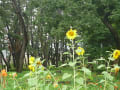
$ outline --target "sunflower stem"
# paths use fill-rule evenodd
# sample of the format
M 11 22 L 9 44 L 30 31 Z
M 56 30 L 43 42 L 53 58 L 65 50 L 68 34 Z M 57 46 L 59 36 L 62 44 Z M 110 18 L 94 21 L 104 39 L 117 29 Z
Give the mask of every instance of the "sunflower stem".
M 108 72 L 109 67 L 108 69 L 109 65 L 110 67 L 110 58 L 109 61 L 107 63 L 107 67 L 106 71 Z M 107 80 L 106 76 L 105 79 L 104 90 L 106 90 Z M 110 73 L 111 73 L 111 72 L 110 71 Z
M 84 72 L 84 86 L 85 90 L 87 90 L 86 79 L 85 70 Z M 84 57 L 83 60 L 83 67 L 85 67 Z
M 74 58 L 74 53 L 75 55 L 74 48 L 74 41 L 72 39 L 72 44 L 73 56 L 73 62 L 76 62 Z M 75 70 L 75 66 L 73 66 L 73 71 L 74 69 L 73 73 L 74 71 L 74 90 L 76 89 L 75 84 L 75 77 L 76 71 Z

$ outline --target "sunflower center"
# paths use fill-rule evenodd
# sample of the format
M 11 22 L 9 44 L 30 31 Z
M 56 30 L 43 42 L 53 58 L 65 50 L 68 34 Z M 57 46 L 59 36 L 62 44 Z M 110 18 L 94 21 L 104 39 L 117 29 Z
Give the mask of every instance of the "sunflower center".
M 72 32 L 69 32 L 70 37 L 71 36 L 74 36 L 74 32 L 70 31 Z
M 79 53 L 83 51 L 80 49 L 78 49 L 77 52 L 79 52 Z
M 118 52 L 116 52 L 115 55 L 116 57 L 118 54 Z

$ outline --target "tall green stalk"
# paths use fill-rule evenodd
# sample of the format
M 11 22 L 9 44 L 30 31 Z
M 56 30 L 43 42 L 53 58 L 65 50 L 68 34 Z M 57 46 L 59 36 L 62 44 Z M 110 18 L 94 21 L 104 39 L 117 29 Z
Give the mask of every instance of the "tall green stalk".
M 107 80 L 106 76 L 105 79 L 104 90 L 106 90 Z M 110 59 L 107 63 L 107 71 L 108 73 L 108 68 L 110 65 Z
M 84 86 L 85 90 L 87 90 L 86 78 L 85 71 L 84 72 Z M 85 63 L 83 58 L 83 67 L 85 67 Z
M 74 58 L 75 51 L 74 50 L 74 43 L 72 39 L 72 46 L 73 54 L 72 52 L 73 62 L 76 62 Z M 74 90 L 76 89 L 75 84 L 76 86 L 75 81 L 75 77 L 76 71 L 75 70 L 75 66 L 73 66 L 74 78 Z

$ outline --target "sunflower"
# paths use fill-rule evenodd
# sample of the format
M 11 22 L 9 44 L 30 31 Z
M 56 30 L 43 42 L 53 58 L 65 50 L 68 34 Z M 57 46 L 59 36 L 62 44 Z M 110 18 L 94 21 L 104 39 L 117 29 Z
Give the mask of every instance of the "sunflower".
M 32 69 L 32 65 L 28 65 L 28 67 L 31 71 Z
M 35 67 L 31 65 L 29 65 L 28 68 L 32 71 L 34 72 L 35 71 Z
M 78 47 L 76 51 L 76 54 L 78 55 L 82 55 L 86 52 L 85 51 L 83 48 L 79 47 Z
M 115 69 L 115 74 L 117 74 L 118 73 L 120 68 L 118 67 L 113 68 Z
M 36 65 L 37 64 L 39 66 L 43 65 L 42 64 L 41 61 L 37 61 Z
M 31 56 L 29 60 L 31 61 L 28 63 L 33 64 L 35 60 L 35 59 L 36 58 Z
M 13 78 L 17 77 L 17 73 L 13 73 Z
M 66 34 L 67 38 L 71 40 L 75 39 L 77 35 L 77 31 L 75 30 L 70 29 Z
M 113 54 L 113 58 L 116 59 L 118 59 L 120 55 L 120 50 L 114 50 Z
M 1 72 L 1 75 L 4 77 L 8 76 L 7 75 L 7 73 L 5 69 L 4 68 Z
M 51 75 L 47 75 L 46 77 L 47 79 L 51 79 Z
M 58 87 L 58 83 L 56 82 L 54 82 L 53 86 L 54 84 L 54 88 L 57 88 Z

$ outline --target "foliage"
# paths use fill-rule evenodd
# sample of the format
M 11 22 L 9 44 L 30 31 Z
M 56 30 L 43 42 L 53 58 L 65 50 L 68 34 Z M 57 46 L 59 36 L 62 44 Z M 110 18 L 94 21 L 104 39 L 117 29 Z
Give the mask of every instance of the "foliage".
M 111 53 L 110 55 L 104 51 L 110 51 L 112 49 L 117 47 L 115 37 L 117 34 L 120 38 L 119 24 L 120 10 L 120 1 L 118 0 L 60 0 L 51 0 L 53 1 L 47 0 L 18 0 L 21 8 L 21 14 L 25 22 L 27 29 L 27 33 L 29 36 L 29 44 L 26 52 L 28 56 L 31 55 L 36 57 L 40 57 L 42 58 L 37 58 L 31 62 L 30 59 L 29 67 L 30 71 L 21 78 L 22 80 L 26 80 L 25 84 L 26 86 L 25 88 L 14 79 L 12 78 L 15 84 L 13 85 L 16 89 L 20 88 L 21 89 L 25 89 L 29 86 L 29 89 L 33 89 L 42 88 L 46 90 L 51 89 L 59 88 L 63 90 L 69 89 L 80 90 L 91 88 L 93 90 L 97 88 L 97 84 L 102 85 L 100 89 L 109 89 L 113 90 L 116 85 L 114 82 L 114 78 L 112 74 L 113 73 L 117 74 L 119 71 L 119 65 L 114 66 L 109 63 L 114 62 Z M 6 42 L 5 41 L 5 36 L 7 36 L 8 41 L 12 41 L 14 43 L 17 41 L 21 41 L 26 39 L 22 37 L 23 33 L 22 33 L 20 24 L 18 16 L 16 15 L 15 8 L 11 7 L 12 5 L 10 0 L 0 0 L 0 31 L 0 51 L 4 49 L 9 50 L 9 46 L 12 46 L 11 42 L 8 47 L 9 42 L 7 42 L 7 47 L 5 47 Z M 55 80 L 56 73 L 49 70 L 47 67 L 48 66 L 53 67 L 51 65 L 61 68 L 68 67 L 71 69 L 71 72 L 66 72 L 62 73 L 61 77 L 61 81 L 65 81 L 71 79 L 72 79 L 70 85 L 59 85 L 59 81 Z M 97 71 L 101 75 L 97 75 L 99 79 L 98 82 L 94 81 L 93 71 L 91 70 Z M 71 38 L 70 34 L 65 34 L 70 28 L 73 32 L 75 28 L 75 36 Z M 105 19 L 114 32 L 116 30 L 116 35 L 110 32 L 110 28 L 106 26 L 104 21 Z M 118 54 L 115 59 L 119 59 L 119 52 Z M 15 52 L 11 52 L 13 58 Z M 117 54 L 113 54 L 114 57 Z M 77 31 L 78 34 L 76 34 L 76 29 Z M 38 63 L 39 60 L 39 66 L 37 65 Z M 13 46 L 18 46 L 14 44 Z M 67 40 L 66 38 L 71 39 Z
M 114 61 L 114 58 L 111 53 L 108 59 L 100 58 L 102 59 L 96 59 L 96 62 L 98 62 L 98 66 L 97 70 L 101 69 L 103 67 L 105 68 L 101 73 L 96 76 L 99 77 L 99 78 L 98 81 L 94 81 L 94 79 L 93 72 L 87 67 L 89 63 L 94 63 L 92 62 L 88 62 L 85 56 L 84 57 L 84 53 L 79 55 L 76 57 L 75 58 L 76 52 L 75 54 L 75 49 L 78 49 L 73 45 L 75 44 L 74 41 L 77 38 L 71 39 L 70 38 L 70 42 L 69 46 L 72 50 L 72 52 L 68 53 L 66 52 L 63 54 L 69 54 L 71 53 L 71 60 L 67 63 L 60 66 L 60 68 L 62 67 L 66 68 L 64 67 L 66 66 L 72 69 L 72 72 L 64 72 L 61 70 L 63 72 L 61 76 L 61 80 L 65 82 L 63 83 L 69 83 L 72 85 L 60 85 L 59 83 L 59 79 L 56 78 L 56 73 L 51 71 L 45 67 L 43 65 L 44 60 L 41 61 L 41 58 L 38 58 L 30 57 L 30 60 L 28 68 L 31 70 L 23 76 L 21 78 L 22 80 L 26 80 L 25 85 L 27 86 L 23 87 L 22 87 L 20 83 L 18 83 L 18 81 L 14 78 L 18 75 L 16 74 L 12 74 L 13 76 L 12 78 L 14 82 L 14 86 L 13 84 L 14 89 L 18 89 L 19 88 L 20 90 L 25 89 L 40 89 L 40 88 L 49 90 L 54 89 L 60 89 L 65 90 L 63 89 L 76 90 L 76 89 L 83 90 L 87 90 L 91 88 L 91 90 L 92 90 L 96 89 L 98 84 L 103 85 L 99 87 L 103 90 L 108 90 L 106 89 L 114 90 L 114 88 L 118 88 L 116 82 L 115 84 L 114 78 L 111 73 L 113 72 L 113 73 L 117 74 L 119 70 L 119 66 L 115 66 L 115 68 L 113 68 L 110 64 L 110 62 Z M 2 70 L 1 75 L 6 77 L 6 72 Z M 104 64 L 100 64 L 100 61 L 104 62 L 102 63 Z M 65 81 L 70 79 L 71 77 L 71 81 Z M 118 59 L 120 56 L 119 54 Z M 99 76 L 100 76 L 102 77 L 100 78 Z M 1 88 L 6 88 L 4 87 L 3 87 Z

